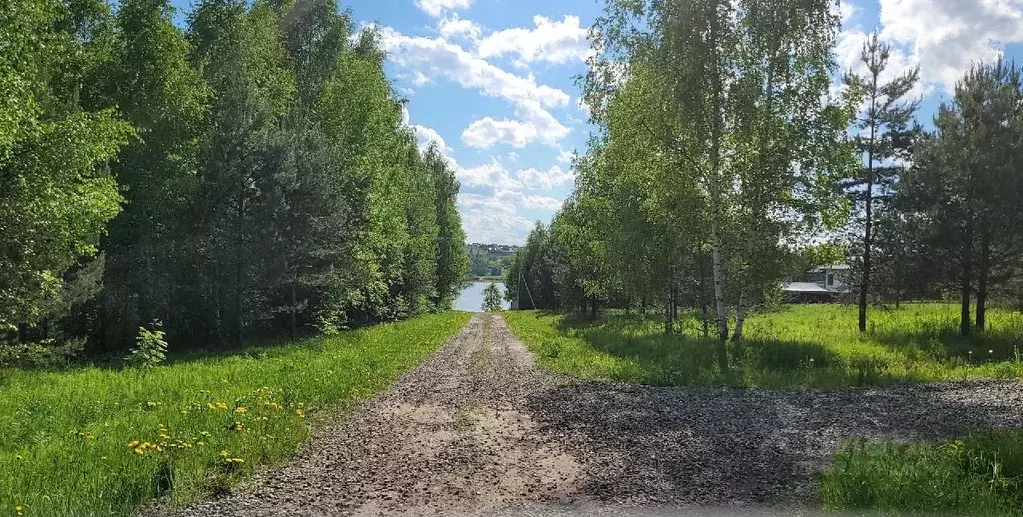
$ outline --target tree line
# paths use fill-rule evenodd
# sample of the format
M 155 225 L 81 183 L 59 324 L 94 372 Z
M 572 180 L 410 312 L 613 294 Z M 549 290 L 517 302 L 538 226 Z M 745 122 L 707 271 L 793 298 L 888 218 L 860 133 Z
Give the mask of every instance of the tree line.
M 0 344 L 86 339 L 90 352 L 121 351 L 132 344 L 140 327 L 159 321 L 173 346 L 229 346 L 267 335 L 291 335 L 403 318 L 448 307 L 469 273 L 465 237 L 455 204 L 459 187 L 453 172 L 435 147 L 420 152 L 413 132 L 402 119 L 404 101 L 396 96 L 384 72 L 384 57 L 371 30 L 356 33 L 348 15 L 332 0 L 199 0 L 179 27 L 169 0 L 11 0 L 0 11 L 0 249 Z
M 727 340 L 742 341 L 744 321 L 751 308 L 779 301 L 781 282 L 816 266 L 844 260 L 853 264 L 861 330 L 867 331 L 868 308 L 872 303 L 947 296 L 955 290 L 963 306 L 962 333 L 984 328 L 984 307 L 995 286 L 1012 286 L 1023 255 L 1023 93 L 1018 66 L 1002 61 L 974 66 L 939 110 L 929 131 L 916 121 L 918 69 L 897 74 L 887 69 L 891 48 L 874 34 L 864 42 L 861 66 L 841 74 L 833 58 L 839 26 L 838 3 L 830 0 L 609 0 L 591 33 L 594 55 L 581 85 L 595 131 L 585 153 L 575 159 L 576 183 L 572 194 L 549 225 L 538 224 L 513 260 L 505 294 L 522 308 L 587 309 L 595 316 L 600 306 L 632 308 L 662 307 L 666 333 L 675 331 L 680 306 L 702 314 L 703 334 L 717 337 L 719 362 L 727 367 Z

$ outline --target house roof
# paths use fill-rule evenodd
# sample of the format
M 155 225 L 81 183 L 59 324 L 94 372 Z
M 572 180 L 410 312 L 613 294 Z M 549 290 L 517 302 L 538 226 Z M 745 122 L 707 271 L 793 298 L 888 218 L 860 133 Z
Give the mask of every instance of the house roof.
M 809 293 L 834 294 L 834 293 L 815 283 L 809 282 L 793 282 L 782 285 L 782 289 L 784 292 L 797 293 Z
M 852 270 L 851 266 L 843 263 L 839 263 L 820 267 L 812 269 L 808 272 L 813 273 L 817 273 L 829 271 L 847 271 Z

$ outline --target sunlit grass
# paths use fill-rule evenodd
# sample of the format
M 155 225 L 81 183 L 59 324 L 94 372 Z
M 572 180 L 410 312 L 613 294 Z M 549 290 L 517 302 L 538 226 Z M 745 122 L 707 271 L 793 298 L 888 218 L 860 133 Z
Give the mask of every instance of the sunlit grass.
M 594 322 L 554 314 L 525 311 L 504 312 L 512 331 L 535 352 L 541 364 L 555 371 L 579 377 L 672 386 L 741 386 L 779 388 L 836 388 L 850 386 L 875 386 L 902 382 L 1023 377 L 1023 314 L 995 309 L 988 314 L 989 330 L 964 340 L 958 336 L 958 306 L 949 303 L 905 304 L 899 309 L 872 309 L 868 332 L 862 336 L 856 327 L 856 307 L 845 305 L 788 305 L 781 311 L 755 315 L 747 321 L 745 341 L 740 345 L 729 344 L 733 367 L 725 374 L 716 366 L 715 340 L 703 338 L 699 323 L 693 318 L 684 319 L 677 336 L 664 336 L 663 323 L 652 317 L 611 313 Z
M 832 510 L 872 509 L 890 515 L 966 515 L 982 517 L 1023 517 L 1023 431 L 1000 431 L 996 432 L 979 432 L 963 439 L 932 443 L 900 444 L 878 444 L 859 440 L 848 443 L 837 455 L 831 467 L 822 477 L 821 496 L 825 509 Z
M 251 348 L 228 354 L 180 361 L 148 371 L 88 368 L 58 373 L 0 370 L 0 515 L 14 512 L 20 505 L 25 516 L 100 515 L 126 515 L 153 498 L 165 495 L 176 505 L 193 499 L 202 493 L 220 491 L 258 465 L 281 461 L 294 453 L 310 432 L 310 421 L 325 417 L 343 406 L 385 388 L 399 374 L 419 362 L 467 323 L 468 313 L 450 312 L 328 337 L 320 337 L 285 346 Z

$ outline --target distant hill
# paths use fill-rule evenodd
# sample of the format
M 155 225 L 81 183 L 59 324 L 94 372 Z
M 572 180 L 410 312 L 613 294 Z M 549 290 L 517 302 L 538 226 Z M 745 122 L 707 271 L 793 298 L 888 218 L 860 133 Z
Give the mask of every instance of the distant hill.
M 476 278 L 492 278 L 503 277 L 510 265 L 511 257 L 517 252 L 520 247 L 515 245 L 497 244 L 471 243 L 468 247 L 471 260 L 471 275 Z

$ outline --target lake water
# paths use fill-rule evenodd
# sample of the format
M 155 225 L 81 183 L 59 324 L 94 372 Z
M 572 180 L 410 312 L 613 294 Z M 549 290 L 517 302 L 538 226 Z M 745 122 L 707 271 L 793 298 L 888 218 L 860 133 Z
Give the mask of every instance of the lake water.
M 490 282 L 486 281 L 479 281 L 471 283 L 462 290 L 455 302 L 454 308 L 458 310 L 474 312 L 481 312 L 481 307 L 483 300 L 483 292 Z M 503 282 L 494 282 L 498 288 L 502 296 L 502 309 L 509 309 L 510 303 L 503 299 L 504 290 L 504 286 Z

